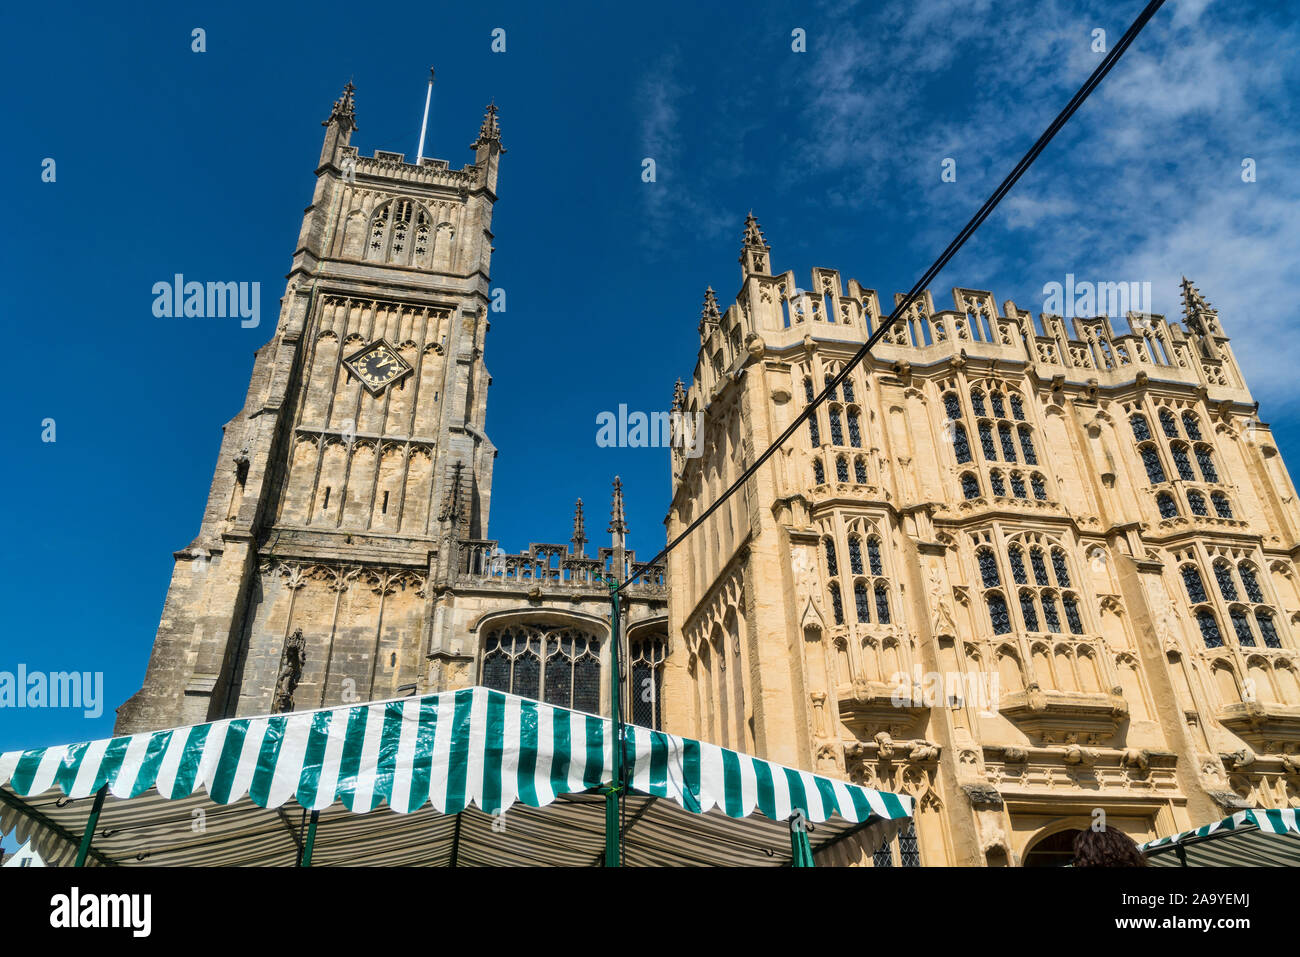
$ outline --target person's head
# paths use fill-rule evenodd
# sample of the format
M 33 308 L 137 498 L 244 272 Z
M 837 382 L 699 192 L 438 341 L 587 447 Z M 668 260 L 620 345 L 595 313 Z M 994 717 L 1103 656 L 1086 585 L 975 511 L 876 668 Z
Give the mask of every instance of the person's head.
M 1085 829 L 1078 834 L 1073 845 L 1075 867 L 1126 867 L 1145 866 L 1147 862 L 1146 856 L 1129 836 L 1117 828 L 1107 827 L 1099 830 Z

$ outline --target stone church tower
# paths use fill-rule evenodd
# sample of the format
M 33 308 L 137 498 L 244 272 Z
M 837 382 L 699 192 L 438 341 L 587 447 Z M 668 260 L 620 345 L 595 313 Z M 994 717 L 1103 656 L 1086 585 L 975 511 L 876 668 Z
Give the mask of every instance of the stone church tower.
M 873 858 L 844 849 L 843 862 L 1007 865 L 1067 860 L 1073 835 L 1099 817 L 1142 840 L 1215 820 L 1240 807 L 1300 807 L 1300 511 L 1291 479 L 1244 379 L 1216 310 L 1184 279 L 1182 325 L 1129 311 L 1123 334 L 1109 317 L 1038 316 L 977 289 L 953 289 L 954 308 L 940 311 L 927 293 L 772 460 L 668 558 L 671 638 L 663 700 L 670 730 L 917 798 L 916 826 Z M 874 292 L 830 269 L 814 269 L 808 289 L 773 268 L 769 246 L 751 214 L 743 232 L 740 293 L 724 312 L 709 288 L 699 324 L 700 349 L 689 389 L 677 391 L 676 407 L 703 416 L 703 456 L 674 454 L 669 534 L 675 537 L 781 434 L 889 313 Z
M 357 123 L 351 83 L 328 117 L 313 198 L 304 218 L 273 339 L 257 351 L 245 405 L 226 426 L 199 535 L 179 552 L 143 688 L 118 710 L 118 734 L 228 717 L 380 699 L 481 683 L 589 711 L 607 707 L 608 692 L 600 678 L 610 655 L 607 589 L 597 576 L 624 574 L 636 556 L 626 547 L 621 488 L 616 481 L 610 546 L 589 557 L 580 501 L 570 545 L 532 545 L 526 553 L 506 556 L 487 535 L 495 449 L 485 431 L 489 377 L 484 358 L 489 327 L 491 228 L 503 147 L 496 108 L 490 105 L 474 143 L 474 162 L 458 170 L 435 158 L 409 164 L 400 153 L 381 151 L 364 158 L 350 142 Z M 656 569 L 631 595 L 622 648 L 647 693 L 638 698 L 643 722 L 659 721 L 656 693 L 666 647 L 663 569 Z

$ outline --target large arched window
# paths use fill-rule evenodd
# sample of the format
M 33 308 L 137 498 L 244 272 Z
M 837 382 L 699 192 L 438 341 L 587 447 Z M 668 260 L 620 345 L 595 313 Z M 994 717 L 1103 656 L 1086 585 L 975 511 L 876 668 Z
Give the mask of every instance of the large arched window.
M 632 719 L 634 724 L 658 730 L 662 730 L 662 681 L 668 643 L 663 635 L 657 635 L 632 640 L 629 644 L 629 656 L 631 665 L 629 694 L 631 702 Z
M 373 214 L 364 259 L 401 264 L 427 265 L 432 223 L 427 212 L 410 199 L 397 199 L 383 205 Z
M 500 628 L 489 633 L 484 646 L 481 682 L 487 687 L 590 713 L 600 713 L 601 671 L 598 638 L 574 627 L 525 624 Z

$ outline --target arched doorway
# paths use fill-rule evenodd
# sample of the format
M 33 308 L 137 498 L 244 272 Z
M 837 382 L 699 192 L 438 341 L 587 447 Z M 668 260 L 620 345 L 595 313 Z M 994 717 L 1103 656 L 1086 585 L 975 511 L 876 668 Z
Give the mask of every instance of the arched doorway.
M 1024 855 L 1022 867 L 1063 867 L 1072 863 L 1074 841 L 1080 830 L 1076 828 L 1070 828 L 1053 833 L 1043 838 L 1031 846 Z

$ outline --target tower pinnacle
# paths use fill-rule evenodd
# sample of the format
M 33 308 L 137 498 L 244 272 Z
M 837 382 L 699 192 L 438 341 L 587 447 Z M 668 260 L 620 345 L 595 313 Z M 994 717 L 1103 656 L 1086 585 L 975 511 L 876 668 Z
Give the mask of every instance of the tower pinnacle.
M 504 154 L 507 150 L 501 143 L 501 133 L 497 116 L 498 110 L 493 101 L 487 106 L 484 119 L 481 125 L 477 140 L 469 147 L 476 150 L 494 143 L 499 152 Z
M 742 278 L 747 278 L 751 273 L 766 274 L 768 270 L 768 262 L 770 254 L 770 248 L 763 235 L 760 225 L 751 210 L 746 217 L 742 249 L 739 261 L 742 266 Z
M 1203 296 L 1197 288 L 1187 277 L 1183 276 L 1181 281 L 1184 316 L 1188 329 L 1195 334 L 1204 335 L 1207 330 L 1207 326 L 1213 327 L 1213 320 L 1217 318 L 1217 313 Z
M 334 164 L 338 150 L 349 145 L 351 135 L 357 128 L 355 117 L 354 86 L 350 80 L 344 88 L 342 96 L 335 101 L 330 116 L 321 124 L 327 128 L 317 169 Z
M 625 518 L 623 492 L 620 476 L 616 476 L 613 483 L 613 490 L 611 516 L 611 521 L 607 530 L 613 535 L 612 545 L 616 549 L 621 549 L 625 547 L 626 537 L 628 530 Z
M 710 285 L 706 290 L 698 330 L 702 340 L 707 337 L 712 328 L 716 328 L 722 321 L 714 291 Z
M 585 545 L 587 541 L 585 534 L 585 526 L 582 501 L 580 497 L 576 502 L 573 526 L 573 536 L 571 539 L 572 553 L 579 558 L 585 556 Z

